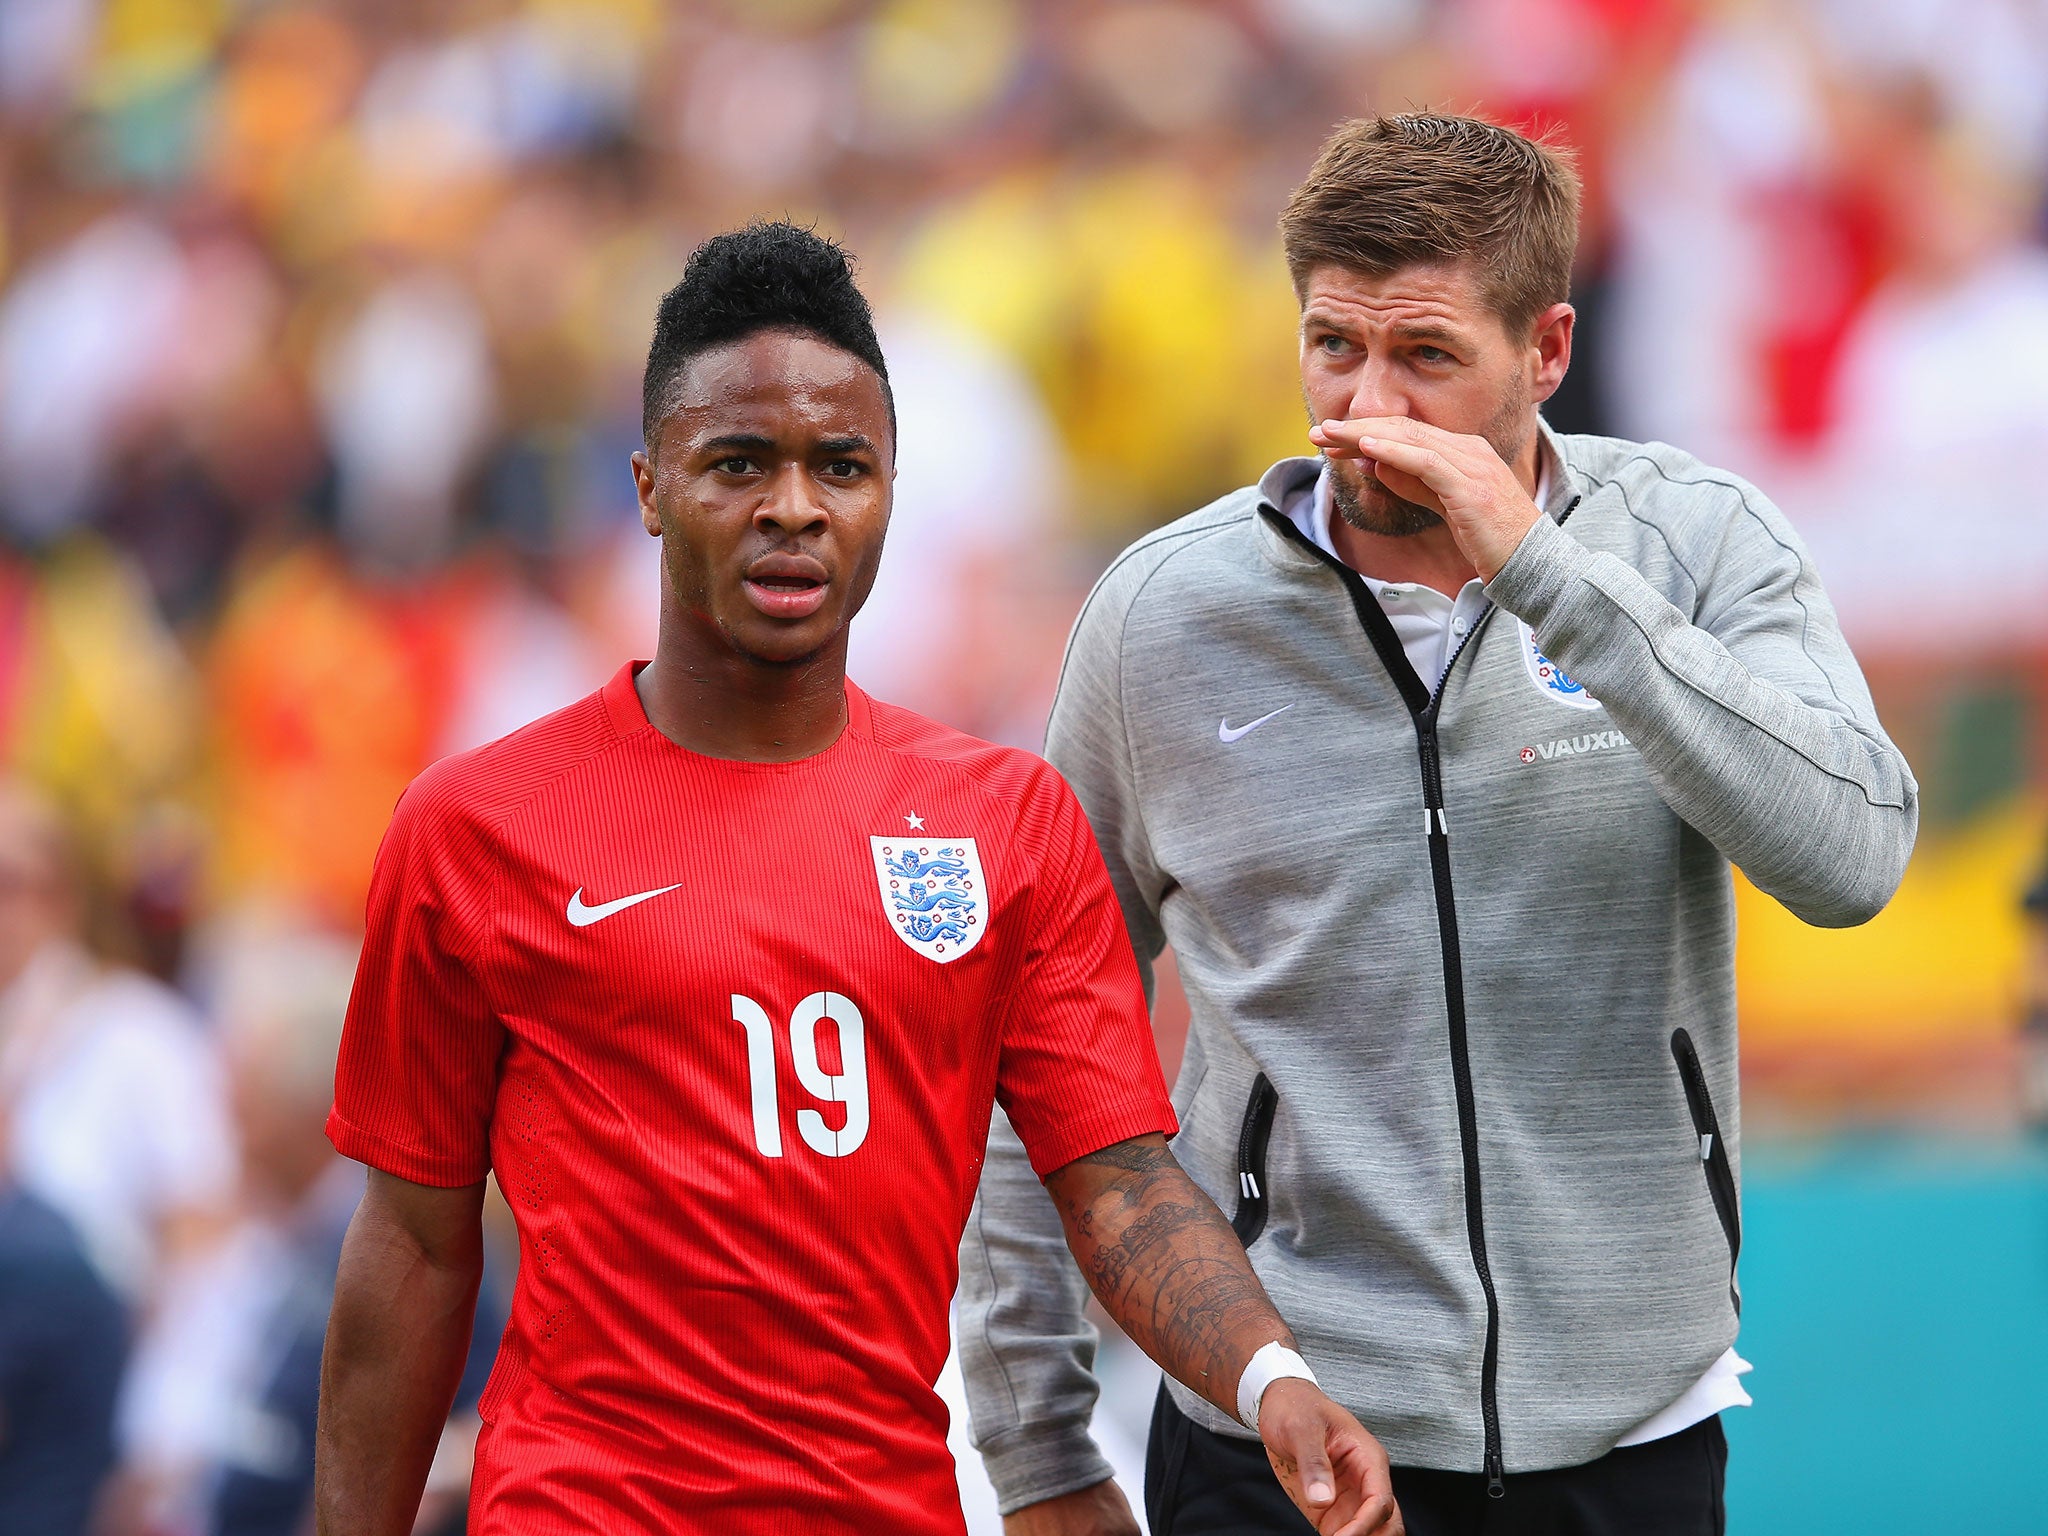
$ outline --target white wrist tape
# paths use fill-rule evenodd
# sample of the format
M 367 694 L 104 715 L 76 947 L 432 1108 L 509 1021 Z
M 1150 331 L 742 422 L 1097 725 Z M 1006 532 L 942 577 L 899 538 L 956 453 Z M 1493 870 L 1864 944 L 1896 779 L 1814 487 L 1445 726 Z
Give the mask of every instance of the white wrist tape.
M 1303 1379 L 1319 1386 L 1316 1376 L 1298 1352 L 1274 1340 L 1256 1351 L 1241 1375 L 1236 1397 L 1238 1419 L 1249 1429 L 1257 1433 L 1260 1403 L 1267 1388 L 1277 1380 L 1292 1378 Z

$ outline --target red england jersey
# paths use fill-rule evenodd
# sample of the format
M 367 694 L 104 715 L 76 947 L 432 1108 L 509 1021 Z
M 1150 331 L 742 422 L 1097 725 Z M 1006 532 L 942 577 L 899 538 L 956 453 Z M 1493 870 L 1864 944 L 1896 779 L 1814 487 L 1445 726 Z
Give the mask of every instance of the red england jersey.
M 1039 758 L 971 739 L 848 688 L 849 726 L 826 752 L 786 765 L 715 760 L 678 747 L 648 724 L 628 665 L 602 691 L 499 742 L 435 765 L 405 793 L 378 856 L 328 1132 L 340 1152 L 418 1184 L 460 1187 L 494 1170 L 519 1224 L 521 1259 L 511 1319 L 485 1395 L 471 1510 L 471 1532 L 961 1533 L 944 1406 L 931 1388 L 945 1360 L 959 1237 L 977 1185 L 993 1100 L 1003 1102 L 1041 1174 L 1121 1139 L 1174 1128 L 1123 923 L 1088 824 L 1067 785 Z

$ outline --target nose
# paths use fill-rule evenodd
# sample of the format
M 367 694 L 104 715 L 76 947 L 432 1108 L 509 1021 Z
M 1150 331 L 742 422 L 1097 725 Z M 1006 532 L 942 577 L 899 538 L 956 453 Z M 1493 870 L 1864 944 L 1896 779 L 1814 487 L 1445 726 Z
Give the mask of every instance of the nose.
M 1397 374 L 1387 361 L 1377 356 L 1368 355 L 1357 365 L 1347 414 L 1350 419 L 1377 416 L 1405 416 L 1410 414 L 1410 402 Z
M 806 533 L 816 534 L 823 531 L 829 520 L 827 509 L 811 476 L 802 465 L 783 465 L 771 480 L 766 493 L 753 515 L 756 528 L 781 538 L 794 539 Z

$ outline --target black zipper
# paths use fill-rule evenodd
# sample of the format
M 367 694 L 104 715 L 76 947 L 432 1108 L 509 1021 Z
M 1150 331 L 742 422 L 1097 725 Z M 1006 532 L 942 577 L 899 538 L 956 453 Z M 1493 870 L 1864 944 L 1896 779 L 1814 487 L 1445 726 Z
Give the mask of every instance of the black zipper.
M 1681 1027 L 1673 1031 L 1670 1044 L 1683 1084 L 1708 1189 L 1728 1245 L 1730 1256 L 1730 1298 L 1739 1316 L 1740 1298 L 1734 1281 L 1741 1243 L 1739 1204 L 1730 1160 L 1696 1047 L 1688 1031 Z
M 1425 807 L 1425 823 L 1442 954 L 1449 1042 L 1463 1167 L 1468 1245 L 1487 1308 L 1480 1399 L 1484 1436 L 1484 1470 L 1490 1497 L 1504 1497 L 1504 1458 L 1498 1408 L 1499 1304 L 1487 1254 L 1476 1116 L 1462 980 L 1462 965 L 1448 847 L 1448 831 L 1436 723 L 1444 688 L 1457 662 L 1495 612 L 1490 602 L 1452 652 L 1434 689 L 1426 688 L 1408 661 L 1392 625 L 1362 577 L 1303 535 L 1287 516 L 1268 506 L 1261 509 L 1279 531 L 1337 573 L 1351 597 L 1359 622 L 1409 711 L 1416 730 Z M 1576 495 L 1559 518 L 1560 524 L 1579 503 Z
M 1249 1248 L 1265 1228 L 1269 1207 L 1266 1185 L 1266 1159 L 1278 1095 L 1265 1072 L 1256 1076 L 1244 1114 L 1237 1150 L 1239 1194 L 1232 1225 L 1242 1246 Z
M 1499 1340 L 1499 1306 L 1488 1257 L 1484 1221 L 1475 1096 L 1471 1071 L 1462 977 L 1462 962 L 1449 858 L 1447 817 L 1444 806 L 1436 725 L 1442 683 L 1416 718 L 1424 784 L 1428 845 L 1440 933 L 1450 1047 L 1464 1175 L 1466 1218 L 1470 1251 L 1487 1309 L 1481 1384 L 1481 1407 L 1485 1436 L 1485 1468 L 1489 1496 L 1504 1496 L 1504 1460 L 1497 1399 Z M 1489 608 L 1467 634 L 1466 645 L 1491 613 Z M 1405 653 L 1397 652 L 1405 666 Z

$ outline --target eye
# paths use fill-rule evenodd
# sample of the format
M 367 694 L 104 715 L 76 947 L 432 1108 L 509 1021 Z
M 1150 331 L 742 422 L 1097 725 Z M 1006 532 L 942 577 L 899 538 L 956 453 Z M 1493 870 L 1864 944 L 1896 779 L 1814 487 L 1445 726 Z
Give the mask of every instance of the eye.
M 833 478 L 850 479 L 858 477 L 865 473 L 866 466 L 858 461 L 845 459 L 831 461 L 825 467 L 825 473 Z
M 1416 354 L 1422 361 L 1432 364 L 1450 363 L 1456 361 L 1453 355 L 1441 348 L 1429 345 L 1425 345 L 1416 349 Z
M 752 460 L 742 456 L 731 456 L 717 461 L 712 468 L 722 473 L 738 475 L 747 473 L 753 469 Z
M 1350 348 L 1347 339 L 1333 333 L 1329 333 L 1317 338 L 1315 345 L 1326 354 L 1339 355 Z

